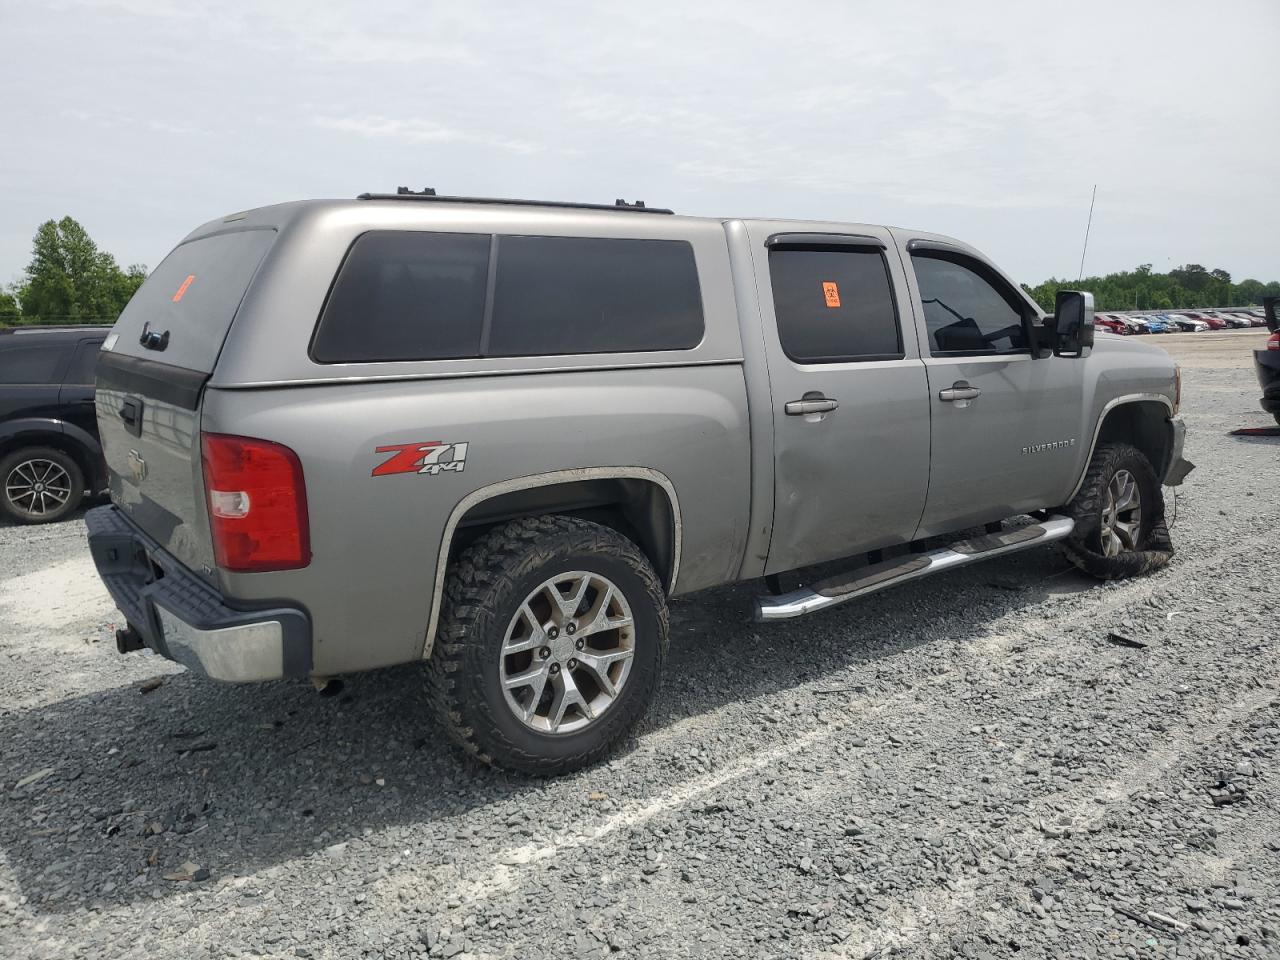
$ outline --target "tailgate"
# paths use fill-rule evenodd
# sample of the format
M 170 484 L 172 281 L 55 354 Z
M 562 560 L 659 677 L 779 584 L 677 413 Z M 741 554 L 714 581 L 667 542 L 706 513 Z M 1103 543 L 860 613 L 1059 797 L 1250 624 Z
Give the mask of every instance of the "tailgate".
M 243 230 L 186 241 L 169 254 L 133 297 L 103 345 L 97 370 L 96 405 L 112 500 L 145 532 L 191 569 L 212 581 L 214 567 L 201 470 L 199 411 L 203 388 L 211 374 L 244 294 L 276 234 L 273 230 Z

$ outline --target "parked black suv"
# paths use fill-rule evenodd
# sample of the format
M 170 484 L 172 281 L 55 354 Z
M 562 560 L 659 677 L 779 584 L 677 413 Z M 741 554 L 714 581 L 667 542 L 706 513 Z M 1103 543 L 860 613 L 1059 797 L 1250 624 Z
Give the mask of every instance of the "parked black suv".
M 94 371 L 100 346 L 110 331 L 105 327 L 19 327 L 0 329 L 0 484 L 0 516 L 22 523 L 44 523 L 62 519 L 78 506 L 86 490 L 96 492 L 107 487 L 106 470 L 98 435 L 94 403 Z

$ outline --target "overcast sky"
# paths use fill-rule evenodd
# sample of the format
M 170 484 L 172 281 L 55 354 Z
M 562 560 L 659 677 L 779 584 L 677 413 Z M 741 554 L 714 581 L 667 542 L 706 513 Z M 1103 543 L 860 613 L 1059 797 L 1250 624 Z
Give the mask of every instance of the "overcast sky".
M 1 0 L 0 283 L 18 278 L 29 258 L 32 233 L 41 221 L 71 214 L 120 262 L 153 265 L 192 227 L 224 213 L 278 201 L 430 185 L 443 193 L 600 201 L 624 197 L 699 215 L 808 217 L 903 225 L 949 233 L 977 245 L 1024 282 L 1077 274 L 1091 187 L 1099 188 L 1085 272 L 1196 262 L 1264 280 L 1280 279 L 1280 1 L 1193 2 L 825 3 L 698 0 L 595 3 L 270 0 L 259 4 L 166 0 Z

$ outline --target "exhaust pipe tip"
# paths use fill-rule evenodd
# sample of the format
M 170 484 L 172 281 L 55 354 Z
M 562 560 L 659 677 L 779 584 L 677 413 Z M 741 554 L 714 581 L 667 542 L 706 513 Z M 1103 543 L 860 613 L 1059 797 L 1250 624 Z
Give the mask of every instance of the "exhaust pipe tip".
M 128 625 L 125 629 L 116 629 L 115 635 L 117 650 L 122 655 L 145 648 L 145 643 L 142 637 L 132 625 Z

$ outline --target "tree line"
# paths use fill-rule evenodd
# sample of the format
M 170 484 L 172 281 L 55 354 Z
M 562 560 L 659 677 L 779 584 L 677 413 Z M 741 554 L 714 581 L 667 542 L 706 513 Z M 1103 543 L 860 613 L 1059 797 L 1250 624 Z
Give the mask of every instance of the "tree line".
M 1233 283 L 1231 274 L 1220 268 L 1209 270 L 1199 264 L 1189 263 L 1162 273 L 1153 272 L 1151 264 L 1142 264 L 1133 270 L 1086 278 L 1075 281 L 1053 278 L 1033 287 L 1023 283 L 1023 289 L 1047 312 L 1053 311 L 1055 296 L 1059 289 L 1081 290 L 1093 292 L 1096 309 L 1106 311 L 1165 310 L 1258 305 L 1263 296 L 1280 296 L 1280 281 L 1263 282 L 1252 278 Z
M 7 287 L 0 286 L 0 324 L 17 325 L 24 324 L 113 323 L 148 274 L 145 266 L 138 263 L 122 269 L 111 254 L 98 248 L 81 224 L 69 216 L 41 223 L 34 236 L 32 258 L 20 281 Z M 1034 286 L 1023 284 L 1023 288 L 1046 312 L 1053 310 L 1055 295 L 1060 288 L 1092 291 L 1098 310 L 1164 310 L 1255 305 L 1265 296 L 1280 296 L 1280 281 L 1262 282 L 1251 278 L 1235 282 L 1226 270 L 1189 263 L 1162 273 L 1153 272 L 1151 264 L 1140 264 L 1136 269 L 1073 281 L 1052 278 Z

